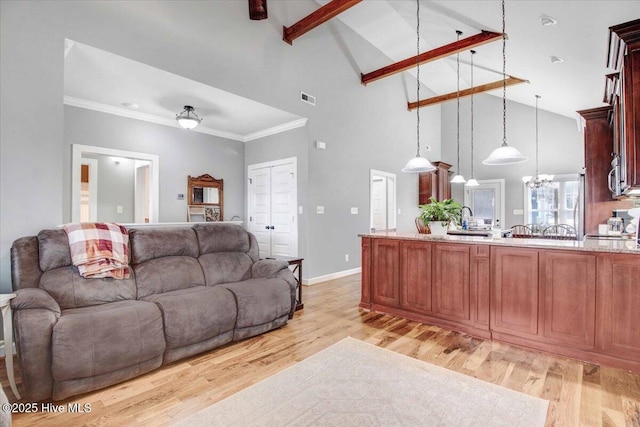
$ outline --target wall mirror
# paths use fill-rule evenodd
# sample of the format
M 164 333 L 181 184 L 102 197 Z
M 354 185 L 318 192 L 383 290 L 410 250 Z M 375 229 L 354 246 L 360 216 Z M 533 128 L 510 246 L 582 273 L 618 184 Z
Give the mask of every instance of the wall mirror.
M 72 144 L 71 197 L 71 222 L 80 222 L 155 223 L 159 222 L 159 155 L 126 151 L 86 145 Z
M 188 188 L 188 203 L 187 220 L 191 222 L 206 221 L 204 222 L 223 221 L 223 179 L 217 179 L 207 174 L 195 177 L 188 176 L 188 180 L 187 184 Z

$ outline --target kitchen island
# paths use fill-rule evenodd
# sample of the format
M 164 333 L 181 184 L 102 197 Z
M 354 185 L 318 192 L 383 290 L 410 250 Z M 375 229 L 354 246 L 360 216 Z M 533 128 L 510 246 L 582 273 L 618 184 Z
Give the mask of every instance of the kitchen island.
M 452 236 L 440 237 L 409 233 L 362 234 L 362 293 L 360 307 L 425 323 L 437 325 L 489 339 L 494 339 L 592 362 L 640 372 L 640 250 L 633 240 L 579 241 Z

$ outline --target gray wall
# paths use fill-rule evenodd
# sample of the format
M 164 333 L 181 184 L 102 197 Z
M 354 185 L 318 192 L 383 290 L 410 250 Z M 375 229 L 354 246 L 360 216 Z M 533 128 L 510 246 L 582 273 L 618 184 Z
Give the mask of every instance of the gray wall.
M 535 174 L 535 108 L 513 102 L 507 101 L 507 143 L 519 149 L 529 160 L 523 164 L 499 166 L 486 166 L 481 163 L 496 148 L 501 144 L 503 139 L 502 98 L 485 94 L 474 96 L 474 175 L 477 180 L 505 178 L 505 221 L 504 228 L 523 223 L 525 217 L 513 214 L 513 209 L 523 209 L 524 191 L 522 176 Z M 576 120 L 539 109 L 539 173 L 556 175 L 581 172 L 584 165 L 584 146 L 582 133 L 578 130 Z M 442 106 L 442 150 L 444 161 L 453 165 L 451 170 L 457 170 L 456 149 L 456 102 L 447 102 Z M 461 100 L 460 115 L 460 150 L 462 173 L 467 180 L 470 176 L 470 102 L 468 97 Z M 462 202 L 464 185 L 452 184 L 452 197 Z M 541 98 L 539 104 L 541 109 L 545 98 Z
M 62 171 L 65 190 L 62 194 L 64 210 L 64 221 L 70 221 L 70 198 L 71 144 L 80 144 L 159 155 L 159 169 L 160 203 L 159 216 L 160 222 L 179 222 L 186 221 L 187 203 L 187 177 L 201 175 L 207 173 L 219 179 L 224 179 L 224 211 L 226 219 L 236 215 L 244 219 L 244 150 L 243 143 L 196 132 L 89 110 L 70 106 L 64 106 L 64 149 L 67 154 L 64 159 Z M 185 194 L 185 200 L 177 200 L 178 193 Z
M 119 159 L 117 163 L 111 156 L 99 155 L 85 155 L 84 158 L 91 158 L 97 160 L 97 180 L 98 184 L 97 189 L 97 221 L 106 222 L 130 223 L 134 222 L 135 167 L 135 160 L 131 159 Z M 122 206 L 122 213 L 117 213 L 117 206 Z
M 304 276 L 315 277 L 360 266 L 358 233 L 369 229 L 369 168 L 398 173 L 398 229 L 412 230 L 417 208 L 417 176 L 400 174 L 400 170 L 415 151 L 415 115 L 406 111 L 406 101 L 414 99 L 415 83 L 402 74 L 364 86 L 359 83 L 360 73 L 388 64 L 390 60 L 336 20 L 317 28 L 289 45 L 281 41 L 282 26 L 296 21 L 318 8 L 314 1 L 271 1 L 268 21 L 249 21 L 245 1 L 190 2 L 188 8 L 181 2 L 40 2 L 0 1 L 2 103 L 0 111 L 1 145 L 0 288 L 9 290 L 9 248 L 13 239 L 62 223 L 69 215 L 69 144 L 76 142 L 91 145 L 81 133 L 68 139 L 63 127 L 65 117 L 99 113 L 72 111 L 74 107 L 63 108 L 63 58 L 65 37 L 309 118 L 305 143 L 308 149 L 308 178 L 306 206 L 307 253 Z M 179 134 L 185 138 L 158 138 L 149 123 L 134 122 L 132 134 L 138 138 L 111 138 L 96 145 L 160 154 L 161 193 L 161 221 L 183 220 L 184 207 L 174 197 L 185 190 L 186 174 L 216 173 L 216 157 L 207 153 L 202 134 Z M 422 141 L 434 147 L 428 158 L 440 160 L 440 107 L 433 107 L 422 111 Z M 237 181 L 225 170 L 220 174 L 225 180 L 225 195 L 237 193 L 244 199 L 244 161 L 241 148 L 221 139 L 229 158 L 237 157 Z M 226 216 L 244 215 L 244 202 L 225 197 Z M 301 89 L 317 97 L 316 108 L 298 101 Z M 327 151 L 315 150 L 312 145 L 317 139 L 327 142 Z M 174 161 L 181 165 L 181 171 L 166 172 L 165 167 Z M 325 205 L 325 215 L 314 215 L 316 205 Z M 349 215 L 350 206 L 358 206 L 360 215 Z M 104 120 L 118 122 L 123 119 L 114 116 Z M 351 262 L 344 262 L 344 253 L 350 253 Z M 227 187 L 227 181 L 237 183 L 237 187 Z

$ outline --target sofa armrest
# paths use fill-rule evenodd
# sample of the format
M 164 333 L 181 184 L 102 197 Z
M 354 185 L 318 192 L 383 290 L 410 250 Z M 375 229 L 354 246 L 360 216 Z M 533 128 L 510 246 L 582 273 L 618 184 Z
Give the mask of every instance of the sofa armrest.
M 38 288 L 26 288 L 15 291 L 16 297 L 11 300 L 11 307 L 14 312 L 27 309 L 41 309 L 48 310 L 54 313 L 56 319 L 60 317 L 61 311 L 59 305 L 49 293 L 42 289 Z
M 25 401 L 38 401 L 52 398 L 53 378 L 51 369 L 52 363 L 52 336 L 54 327 L 61 315 L 60 308 L 54 299 L 44 290 L 37 288 L 26 288 L 15 291 L 16 297 L 11 302 L 15 334 L 15 340 L 22 377 L 22 396 Z
M 296 308 L 297 294 L 297 288 L 298 284 L 293 274 L 289 268 L 287 268 L 279 271 L 276 275 L 276 277 L 286 281 L 290 288 L 291 300 L 291 308 L 289 314 L 289 318 L 292 319 Z
M 288 269 L 288 264 L 286 261 L 282 261 L 270 259 L 266 259 L 255 262 L 252 266 L 252 278 L 274 278 L 280 271 L 284 269 Z

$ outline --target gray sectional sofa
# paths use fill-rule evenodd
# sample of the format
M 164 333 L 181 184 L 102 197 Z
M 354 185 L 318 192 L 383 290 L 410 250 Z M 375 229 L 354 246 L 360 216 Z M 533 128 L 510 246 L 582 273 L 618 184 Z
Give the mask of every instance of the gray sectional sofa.
M 12 301 L 15 336 L 22 377 L 24 401 L 35 401 L 49 399 L 58 400 L 104 387 L 135 377 L 177 360 L 277 328 L 287 323 L 295 308 L 295 280 L 285 261 L 260 260 L 255 236 L 234 224 L 197 224 L 192 226 L 155 227 L 130 229 L 130 279 L 83 279 L 72 265 L 66 233 L 62 230 L 43 230 L 36 236 L 20 238 L 14 242 L 11 251 L 13 289 L 18 296 Z

